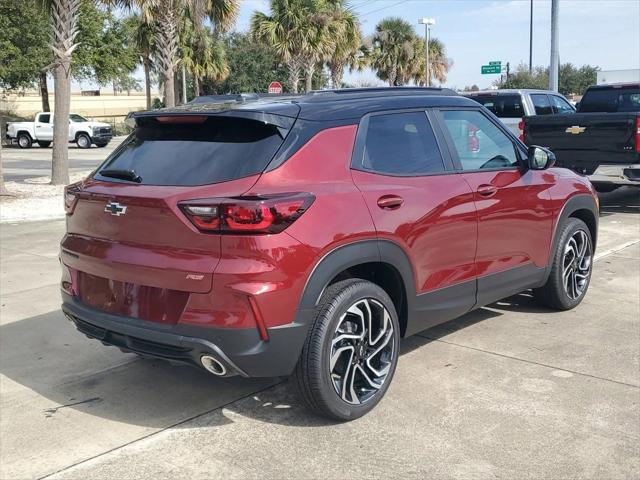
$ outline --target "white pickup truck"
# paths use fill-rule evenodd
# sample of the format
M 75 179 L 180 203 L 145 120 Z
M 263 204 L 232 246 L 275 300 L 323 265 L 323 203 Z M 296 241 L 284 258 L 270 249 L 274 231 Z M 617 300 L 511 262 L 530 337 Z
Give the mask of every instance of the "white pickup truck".
M 36 114 L 34 122 L 11 122 L 6 125 L 6 137 L 12 140 L 16 140 L 19 148 L 30 148 L 35 141 L 39 146 L 45 148 L 49 146 L 53 140 L 53 113 L 47 112 L 41 112 Z M 79 148 L 90 148 L 93 143 L 99 147 L 105 147 L 113 137 L 111 126 L 105 123 L 91 121 L 73 112 L 70 116 L 69 131 L 69 141 L 77 144 Z

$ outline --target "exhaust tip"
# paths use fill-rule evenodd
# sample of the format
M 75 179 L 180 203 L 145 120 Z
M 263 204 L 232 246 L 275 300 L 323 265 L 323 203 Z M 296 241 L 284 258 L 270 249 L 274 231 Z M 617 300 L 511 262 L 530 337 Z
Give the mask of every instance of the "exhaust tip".
M 222 376 L 226 375 L 227 371 L 226 367 L 218 360 L 212 356 L 208 355 L 203 355 L 200 359 L 202 366 L 208 371 L 213 374 L 217 376 Z

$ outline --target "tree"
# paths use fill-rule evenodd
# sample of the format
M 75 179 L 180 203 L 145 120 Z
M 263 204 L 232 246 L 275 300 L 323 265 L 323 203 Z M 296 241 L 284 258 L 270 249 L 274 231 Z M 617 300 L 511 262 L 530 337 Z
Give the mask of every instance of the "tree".
M 152 59 L 155 49 L 155 26 L 146 22 L 136 13 L 131 18 L 135 25 L 135 31 L 134 35 L 135 49 L 140 56 L 140 60 L 143 66 L 145 82 L 146 107 L 148 111 L 152 106 L 151 91 L 151 72 L 154 67 Z
M 118 3 L 130 6 L 136 5 L 140 8 L 142 21 L 155 26 L 156 63 L 161 76 L 165 94 L 165 106 L 170 107 L 175 106 L 175 86 L 174 77 L 179 59 L 178 55 L 180 19 L 186 16 L 190 18 L 195 28 L 203 28 L 203 22 L 207 19 L 213 23 L 216 30 L 223 31 L 230 27 L 235 21 L 239 7 L 238 0 L 122 0 Z
M 50 45 L 53 51 L 54 93 L 55 120 L 53 128 L 53 142 L 51 183 L 55 185 L 69 183 L 68 166 L 68 145 L 71 75 L 72 54 L 77 46 L 75 39 L 79 32 L 78 27 L 78 18 L 80 11 L 81 0 L 45 0 L 51 18 L 52 32 Z
M 202 87 L 205 93 L 226 93 L 266 92 L 269 83 L 273 81 L 280 81 L 285 83 L 283 79 L 287 78 L 287 70 L 284 64 L 278 61 L 275 49 L 261 41 L 256 41 L 250 34 L 246 34 L 234 32 L 224 37 L 223 41 L 229 69 L 229 74 L 225 79 L 217 80 L 205 80 Z
M 0 87 L 10 90 L 14 89 L 31 87 L 38 81 L 41 94 L 43 111 L 50 111 L 47 83 L 47 70 L 53 59 L 52 53 L 49 45 L 50 25 L 46 16 L 41 14 L 40 6 L 33 0 L 4 0 L 0 5 Z
M 337 88 L 341 87 L 345 67 L 358 68 L 361 58 L 364 58 L 364 54 L 361 50 L 361 35 L 359 23 L 356 15 L 350 10 L 346 8 L 341 0 L 336 0 L 331 7 L 331 12 L 332 20 L 336 26 L 336 35 L 333 42 L 332 51 L 329 56 L 328 64 L 331 77 L 332 88 Z
M 185 71 L 189 72 L 193 77 L 194 96 L 200 96 L 200 84 L 202 79 L 207 79 L 217 81 L 223 80 L 229 73 L 229 67 L 227 62 L 226 53 L 223 43 L 210 32 L 208 30 L 196 28 L 188 18 L 184 18 L 182 23 L 180 34 L 180 53 L 181 61 Z
M 441 83 L 446 82 L 446 76 L 452 65 L 452 60 L 446 57 L 446 53 L 444 45 L 441 41 L 436 38 L 429 39 L 429 74 L 431 81 L 427 84 L 432 85 L 434 79 Z M 425 46 L 424 41 L 420 38 L 416 36 L 416 44 L 413 50 L 415 57 L 410 63 L 413 67 L 411 76 L 415 83 L 422 86 L 427 85 L 426 78 L 426 63 Z
M 559 86 L 559 92 L 565 95 L 575 94 L 579 95 L 583 94 L 587 87 L 596 83 L 598 67 L 587 65 L 577 68 L 568 63 L 560 65 Z M 532 73 L 529 73 L 528 65 L 520 64 L 508 78 L 496 81 L 495 84 L 501 88 L 524 88 L 541 89 L 546 90 L 548 87 L 548 68 L 538 66 L 534 68 Z
M 311 72 L 309 55 L 317 45 L 319 34 L 314 22 L 320 22 L 319 16 L 312 17 L 318 4 L 312 0 L 271 0 L 270 5 L 271 15 L 258 11 L 254 13 L 251 22 L 251 31 L 255 40 L 263 42 L 273 48 L 281 60 L 286 64 L 288 71 L 288 85 L 293 93 L 298 93 L 300 79 L 303 68 Z
M 380 79 L 388 82 L 390 86 L 403 85 L 411 76 L 411 65 L 416 60 L 417 37 L 411 24 L 397 17 L 390 17 L 382 20 L 375 28 L 375 32 L 372 38 L 371 65 Z

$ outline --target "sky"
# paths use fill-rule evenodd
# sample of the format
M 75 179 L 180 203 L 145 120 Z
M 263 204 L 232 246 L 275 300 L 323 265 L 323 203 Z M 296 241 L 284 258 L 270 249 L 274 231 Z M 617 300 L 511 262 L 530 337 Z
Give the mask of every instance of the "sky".
M 430 34 L 444 43 L 449 58 L 454 61 L 448 76 L 445 86 L 461 88 L 475 84 L 483 88 L 489 86 L 499 75 L 481 75 L 480 66 L 491 61 L 509 62 L 513 68 L 521 63 L 529 64 L 529 22 L 530 0 L 350 0 L 349 4 L 359 16 L 363 35 L 371 35 L 379 21 L 388 16 L 401 17 L 414 25 L 418 34 L 424 36 L 424 27 L 416 22 L 420 17 L 431 17 L 437 21 Z M 560 63 L 570 62 L 578 66 L 585 64 L 599 66 L 602 70 L 640 69 L 640 0 L 560 0 Z M 533 65 L 548 66 L 550 55 L 550 24 L 551 0 L 534 0 L 534 18 Z M 241 0 L 241 9 L 236 27 L 240 31 L 247 31 L 254 10 L 269 11 L 269 2 L 265 0 Z M 345 75 L 345 82 L 376 81 L 373 71 Z

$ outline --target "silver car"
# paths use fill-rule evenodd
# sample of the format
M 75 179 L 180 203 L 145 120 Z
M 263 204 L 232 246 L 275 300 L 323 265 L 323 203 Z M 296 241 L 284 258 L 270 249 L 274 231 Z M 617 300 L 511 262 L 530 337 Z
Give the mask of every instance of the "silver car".
M 464 96 L 480 103 L 491 111 L 516 135 L 522 138 L 521 122 L 524 116 L 559 114 L 575 114 L 575 109 L 564 96 L 554 91 L 527 89 L 501 89 L 472 92 L 465 92 Z

